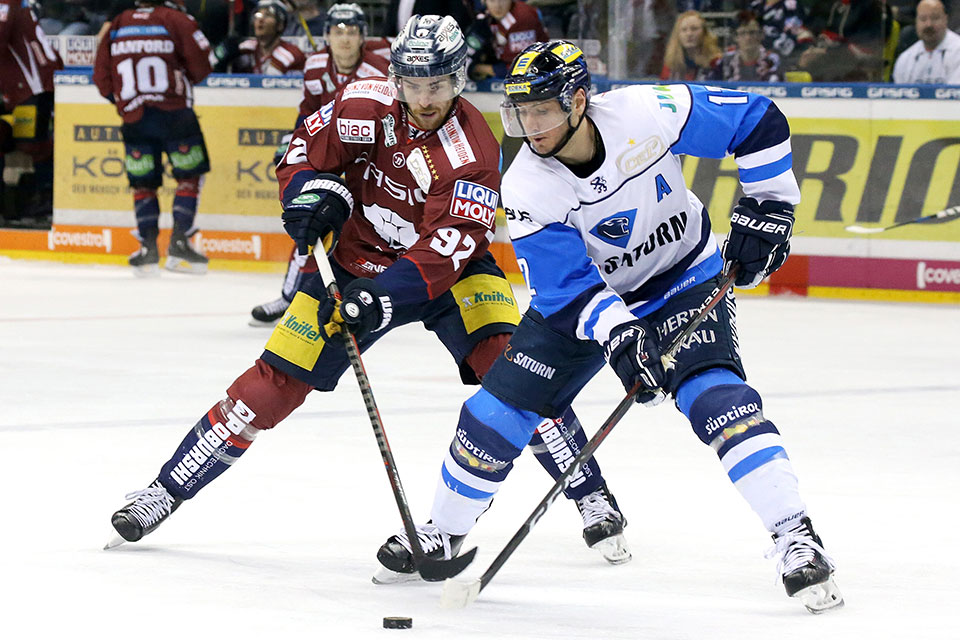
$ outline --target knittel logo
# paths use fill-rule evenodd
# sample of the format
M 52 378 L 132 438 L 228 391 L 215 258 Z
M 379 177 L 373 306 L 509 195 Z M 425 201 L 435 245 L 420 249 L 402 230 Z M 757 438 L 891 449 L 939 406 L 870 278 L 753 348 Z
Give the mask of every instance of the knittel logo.
M 607 243 L 621 248 L 625 248 L 629 242 L 632 228 L 635 220 L 637 209 L 634 209 L 618 212 L 599 221 L 590 231 L 591 234 Z

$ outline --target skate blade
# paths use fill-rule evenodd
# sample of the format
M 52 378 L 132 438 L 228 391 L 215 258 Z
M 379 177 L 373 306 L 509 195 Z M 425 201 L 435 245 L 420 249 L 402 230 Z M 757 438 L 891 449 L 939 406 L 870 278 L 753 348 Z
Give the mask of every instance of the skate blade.
M 441 594 L 441 607 L 445 609 L 459 609 L 464 608 L 477 599 L 482 587 L 481 579 L 475 579 L 469 582 L 464 582 L 451 579 L 444 580 L 444 582 Z
M 262 328 L 272 328 L 276 326 L 280 318 L 272 321 L 263 321 L 251 318 L 248 323 L 248 326 Z
M 165 268 L 170 271 L 196 275 L 202 275 L 207 273 L 208 267 L 207 263 L 192 263 L 182 259 L 168 256 L 165 263 Z
M 591 548 L 600 552 L 604 559 L 611 564 L 615 565 L 624 564 L 632 560 L 632 555 L 623 534 L 619 534 L 597 542 Z
M 411 582 L 419 582 L 423 580 L 418 572 L 408 573 L 395 572 L 385 567 L 381 566 L 373 576 L 371 581 L 375 584 L 380 585 L 401 584 Z
M 103 550 L 109 550 L 118 547 L 123 544 L 127 542 L 125 539 L 118 535 L 116 535 L 108 542 L 104 545 Z
M 159 264 L 153 264 L 149 265 L 145 265 L 133 267 L 134 275 L 139 278 L 155 278 L 160 276 Z
M 793 597 L 798 598 L 804 605 L 808 611 L 814 614 L 819 614 L 832 609 L 842 607 L 844 604 L 843 596 L 837 587 L 831 575 L 825 582 L 805 588 L 797 592 Z

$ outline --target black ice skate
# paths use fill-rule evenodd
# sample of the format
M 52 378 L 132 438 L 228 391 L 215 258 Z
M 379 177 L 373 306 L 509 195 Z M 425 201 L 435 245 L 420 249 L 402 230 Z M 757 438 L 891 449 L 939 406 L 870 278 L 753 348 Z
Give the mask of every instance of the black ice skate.
M 380 548 L 376 554 L 381 566 L 371 580 L 376 584 L 392 584 L 420 580 L 420 575 L 415 569 L 412 552 L 407 534 L 404 531 L 389 538 Z M 417 526 L 417 535 L 424 554 L 429 558 L 439 560 L 448 560 L 458 554 L 466 535 L 448 535 L 430 522 L 428 523 Z
M 184 499 L 171 495 L 160 483 L 157 479 L 145 489 L 126 494 L 125 498 L 133 501 L 113 514 L 111 521 L 112 525 L 119 535 L 108 543 L 103 549 L 110 549 L 126 542 L 136 542 L 154 530 L 179 507 Z
M 171 237 L 165 268 L 171 271 L 201 275 L 207 273 L 208 258 L 195 250 L 190 246 L 188 237 L 184 234 L 175 231 Z
M 622 564 L 630 561 L 632 556 L 623 533 L 627 521 L 620 512 L 616 500 L 604 482 L 598 489 L 576 501 L 584 522 L 583 537 L 589 548 L 598 550 L 610 564 Z
M 141 245 L 140 249 L 129 257 L 129 265 L 134 268 L 134 274 L 139 277 L 154 277 L 159 275 L 159 263 L 160 257 L 157 245 L 157 239 L 155 237 L 151 239 L 141 239 Z
M 289 306 L 290 302 L 281 297 L 272 301 L 259 305 L 252 309 L 251 314 L 252 318 L 249 322 L 249 326 L 262 327 L 273 327 L 284 314 Z
M 798 598 L 811 613 L 817 614 L 844 605 L 844 600 L 833 579 L 834 563 L 824 550 L 820 537 L 816 534 L 808 517 L 804 517 L 789 529 L 773 535 L 775 546 L 765 554 L 768 559 L 781 554 L 778 571 L 788 596 Z

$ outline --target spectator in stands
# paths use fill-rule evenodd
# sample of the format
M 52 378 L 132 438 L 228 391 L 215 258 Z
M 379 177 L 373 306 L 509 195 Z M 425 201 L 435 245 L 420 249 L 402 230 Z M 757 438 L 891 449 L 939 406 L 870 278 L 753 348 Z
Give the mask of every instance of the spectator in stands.
M 960 35 L 948 29 L 948 20 L 944 5 L 940 0 L 922 0 L 917 4 L 916 29 L 920 39 L 906 50 L 897 58 L 893 73 L 893 82 L 903 84 L 922 84 L 956 82 L 960 77 L 953 79 L 960 71 Z
M 326 12 L 321 8 L 318 0 L 291 0 L 293 7 L 290 18 L 282 35 L 294 37 L 299 36 L 308 36 L 312 41 L 314 48 L 320 47 L 324 44 L 320 41 L 326 24 Z M 303 28 L 306 22 L 306 29 Z
M 547 41 L 549 37 L 541 22 L 538 11 L 521 0 L 485 0 L 486 11 L 477 15 L 466 37 L 470 59 L 468 70 L 469 77 L 476 82 L 492 77 L 503 78 L 507 73 L 507 67 L 520 52 L 528 46 L 536 42 Z
M 776 53 L 767 51 L 761 44 L 763 35 L 756 15 L 749 11 L 741 11 L 738 15 L 738 25 L 736 31 L 736 45 L 732 46 L 725 52 L 716 68 L 713 79 L 727 81 L 776 82 L 780 80 L 780 58 Z
M 230 36 L 210 53 L 214 71 L 222 72 L 230 68 L 233 72 L 272 75 L 284 75 L 294 72 L 302 72 L 306 61 L 306 55 L 295 45 L 283 40 L 281 36 L 289 20 L 288 6 L 281 0 L 259 0 L 253 18 L 252 26 L 253 36 L 244 40 Z
M 712 77 L 715 67 L 721 56 L 716 37 L 708 28 L 699 12 L 695 11 L 688 11 L 679 15 L 667 44 L 663 69 L 659 78 L 665 80 L 702 81 Z
M 571 32 L 571 23 L 578 14 L 580 4 L 575 0 L 529 0 L 527 4 L 539 11 L 542 24 L 551 39 L 578 38 L 579 34 Z
M 889 6 L 882 0 L 821 0 L 811 8 L 809 25 L 818 32 L 816 45 L 804 51 L 797 64 L 798 69 L 808 71 L 814 81 L 832 82 L 881 81 L 892 66 L 895 43 L 888 42 L 894 32 L 894 21 Z
M 761 45 L 768 51 L 775 53 L 780 57 L 782 66 L 789 67 L 797 60 L 804 49 L 813 44 L 815 35 L 806 27 L 807 17 L 803 6 L 796 0 L 749 0 L 748 9 L 759 17 L 759 21 L 764 33 Z

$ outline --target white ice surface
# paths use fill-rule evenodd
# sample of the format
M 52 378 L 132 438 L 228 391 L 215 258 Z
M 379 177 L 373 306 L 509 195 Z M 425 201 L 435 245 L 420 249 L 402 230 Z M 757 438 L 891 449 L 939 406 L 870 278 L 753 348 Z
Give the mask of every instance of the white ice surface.
M 775 563 L 762 558 L 770 538 L 726 478 L 713 452 L 700 443 L 673 407 L 634 408 L 598 452 L 606 476 L 628 518 L 634 562 L 612 568 L 582 544 L 578 511 L 565 500 L 558 500 L 473 606 L 457 613 L 439 609 L 439 584 L 375 586 L 370 581 L 379 544 L 399 528 L 399 518 L 355 382 L 348 371 L 335 394 L 316 394 L 272 433 L 263 433 L 243 459 L 144 541 L 107 552 L 100 549 L 111 536 L 109 518 L 127 492 L 147 485 L 190 427 L 258 355 L 270 331 L 246 326 L 249 308 L 278 294 L 279 276 L 212 273 L 202 278 L 168 273 L 155 280 L 137 280 L 124 268 L 33 263 L 0 259 L 0 638 L 359 638 L 392 637 L 447 638 L 844 639 L 959 638 L 960 450 L 960 311 L 957 307 L 742 298 L 738 320 L 749 381 L 764 394 L 765 412 L 783 433 L 814 523 L 839 566 L 836 577 L 848 605 L 824 616 L 811 616 L 775 582 Z M 417 326 L 398 330 L 365 357 L 368 370 L 415 518 L 427 518 L 440 463 L 466 395 L 451 360 L 436 340 Z M 527 452 L 467 542 L 481 550 L 466 576 L 480 575 L 552 483 Z M 623 394 L 616 377 L 605 369 L 574 404 L 592 435 Z M 384 631 L 383 616 L 413 616 L 413 630 Z

